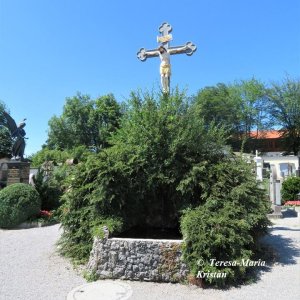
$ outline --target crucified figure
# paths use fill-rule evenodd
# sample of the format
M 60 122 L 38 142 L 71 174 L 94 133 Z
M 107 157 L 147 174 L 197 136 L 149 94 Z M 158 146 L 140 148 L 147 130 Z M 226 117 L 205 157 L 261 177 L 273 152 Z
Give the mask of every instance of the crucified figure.
M 163 91 L 163 93 L 169 93 L 170 89 L 171 65 L 170 62 L 170 54 L 174 54 L 181 53 L 187 49 L 187 46 L 178 47 L 175 49 L 167 49 L 163 46 L 161 45 L 158 49 L 158 54 L 160 58 L 161 62 L 160 67 L 161 83 Z
M 152 50 L 146 50 L 145 48 L 141 48 L 137 54 L 137 56 L 141 61 L 145 61 L 147 58 L 159 56 L 161 61 L 160 68 L 161 82 L 163 93 L 169 94 L 170 88 L 171 65 L 170 62 L 170 55 L 177 54 L 182 54 L 184 53 L 189 56 L 193 54 L 196 50 L 196 46 L 192 43 L 188 42 L 183 46 L 169 47 L 169 43 L 172 39 L 172 35 L 169 33 L 172 31 L 172 27 L 168 23 L 164 23 L 159 27 L 159 31 L 161 34 L 161 36 L 157 37 L 157 41 L 162 44 L 156 49 Z

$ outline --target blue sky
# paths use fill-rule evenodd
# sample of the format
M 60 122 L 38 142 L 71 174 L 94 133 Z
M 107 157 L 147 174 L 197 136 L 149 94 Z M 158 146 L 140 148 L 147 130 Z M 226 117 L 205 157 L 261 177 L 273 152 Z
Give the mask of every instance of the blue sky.
M 157 47 L 156 39 L 159 25 L 166 21 L 173 26 L 173 38 L 172 45 L 181 45 L 188 41 L 194 42 L 197 46 L 197 52 L 193 56 L 179 55 L 172 57 L 172 74 L 171 85 L 187 88 L 189 95 L 195 94 L 201 88 L 221 82 L 228 83 L 242 79 L 249 79 L 254 76 L 266 83 L 281 80 L 287 75 L 299 79 L 300 63 L 300 0 L 226 0 L 146 1 L 130 0 L 124 1 L 81 0 L 0 0 L 0 99 L 5 102 L 17 123 L 26 116 L 27 147 L 25 151 L 27 155 L 39 150 L 47 137 L 48 121 L 52 116 L 61 114 L 66 97 L 73 97 L 78 91 L 93 98 L 112 92 L 118 101 L 125 101 L 132 90 L 143 89 L 159 89 L 159 58 L 152 58 L 143 63 L 136 58 L 137 51 L 142 47 L 149 49 Z

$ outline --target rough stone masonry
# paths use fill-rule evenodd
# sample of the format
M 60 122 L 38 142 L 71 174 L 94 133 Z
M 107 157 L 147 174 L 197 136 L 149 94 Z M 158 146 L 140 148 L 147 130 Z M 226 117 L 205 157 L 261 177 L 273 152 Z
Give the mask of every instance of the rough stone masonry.
M 88 265 L 88 271 L 91 273 L 96 273 L 100 279 L 115 279 L 138 280 L 162 282 L 180 282 L 185 281 L 189 272 L 187 266 L 181 260 L 182 253 L 181 248 L 182 240 L 166 240 L 144 239 L 114 238 L 108 238 L 107 236 L 103 238 L 95 237 Z

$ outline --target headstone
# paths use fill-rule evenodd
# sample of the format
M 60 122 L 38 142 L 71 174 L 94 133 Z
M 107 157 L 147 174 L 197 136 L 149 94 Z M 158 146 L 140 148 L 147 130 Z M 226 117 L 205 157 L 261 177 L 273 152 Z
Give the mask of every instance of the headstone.
M 10 161 L 8 158 L 2 158 L 4 159 L 0 159 L 0 189 L 6 186 L 7 180 L 7 171 L 8 173 L 7 166 L 7 162 Z
M 275 194 L 275 182 L 277 178 L 276 167 L 273 165 L 271 165 L 270 174 L 270 191 L 269 189 L 270 200 L 272 204 L 275 204 L 276 195 Z
M 256 166 L 256 179 L 259 181 L 263 181 L 263 161 L 262 157 L 256 156 L 254 159 Z
M 282 184 L 280 179 L 279 179 L 275 181 L 275 205 L 279 205 L 280 207 L 281 203 L 281 186 Z
M 7 162 L 7 186 L 16 183 L 24 183 L 28 184 L 29 183 L 30 163 L 28 162 L 14 161 L 11 161 Z

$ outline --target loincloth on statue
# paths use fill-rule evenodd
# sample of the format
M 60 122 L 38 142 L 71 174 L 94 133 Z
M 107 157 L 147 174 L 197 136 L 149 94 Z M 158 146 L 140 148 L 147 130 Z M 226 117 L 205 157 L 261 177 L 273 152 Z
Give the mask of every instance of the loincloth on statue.
M 162 75 L 166 75 L 170 77 L 171 75 L 171 65 L 169 64 L 161 64 L 160 67 L 160 74 Z

